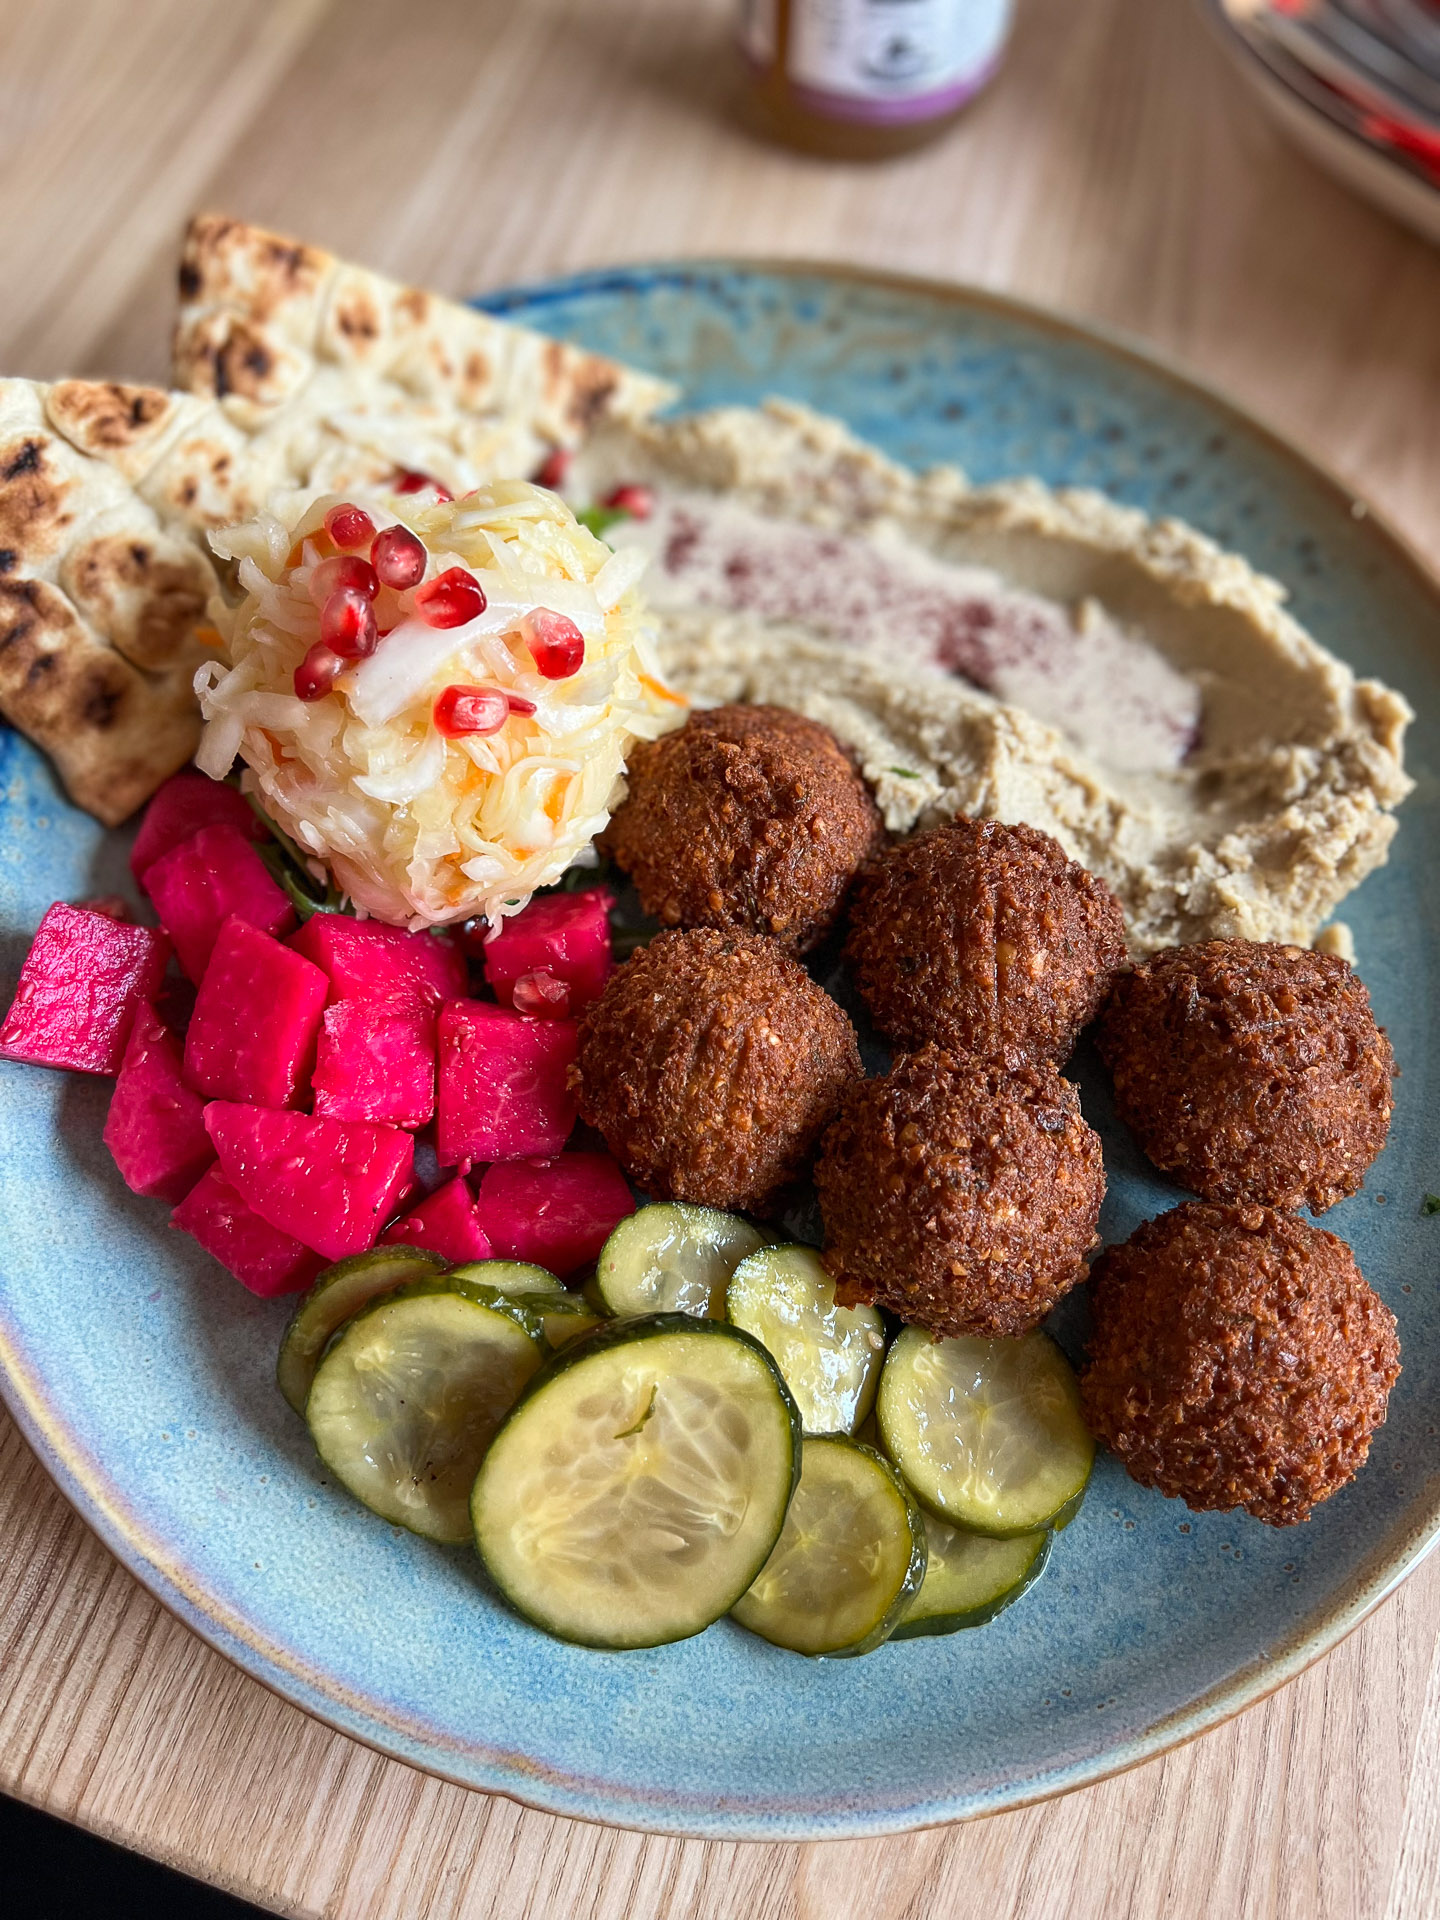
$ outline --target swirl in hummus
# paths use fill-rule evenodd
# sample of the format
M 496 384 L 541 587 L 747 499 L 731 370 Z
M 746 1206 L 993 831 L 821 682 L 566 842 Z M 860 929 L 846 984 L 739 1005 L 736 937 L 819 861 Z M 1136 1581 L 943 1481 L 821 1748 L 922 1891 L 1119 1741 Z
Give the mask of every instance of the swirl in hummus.
M 855 752 L 891 829 L 900 832 L 961 812 L 1041 827 L 1121 896 L 1135 952 L 1217 936 L 1309 944 L 1338 902 L 1386 857 L 1396 807 L 1410 790 L 1401 755 L 1410 709 L 1400 694 L 1349 671 L 1286 612 L 1282 587 L 1177 520 L 1154 520 L 1088 490 L 1053 490 L 1033 479 L 975 488 L 952 468 L 917 475 L 890 461 L 833 420 L 786 402 L 616 427 L 597 435 L 575 463 L 573 490 L 600 499 L 621 482 L 652 488 L 654 512 L 608 529 L 612 544 L 644 547 L 666 678 L 700 704 L 743 700 L 789 706 L 831 727 Z

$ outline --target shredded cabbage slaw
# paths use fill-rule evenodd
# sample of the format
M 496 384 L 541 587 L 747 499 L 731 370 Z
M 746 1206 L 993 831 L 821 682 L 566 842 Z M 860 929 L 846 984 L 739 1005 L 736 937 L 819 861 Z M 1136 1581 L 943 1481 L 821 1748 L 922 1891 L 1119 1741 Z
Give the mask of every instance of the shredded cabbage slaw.
M 503 480 L 455 501 L 346 495 L 381 527 L 404 524 L 428 549 L 426 581 L 458 564 L 475 575 L 488 602 L 481 616 L 451 629 L 429 626 L 413 612 L 414 592 L 384 590 L 376 606 L 382 628 L 395 622 L 369 658 L 349 664 L 323 698 L 304 702 L 293 691 L 295 670 L 319 634 L 319 612 L 307 591 L 311 569 L 333 549 L 323 532 L 325 514 L 341 497 L 322 495 L 289 519 L 272 512 L 211 537 L 217 553 L 238 563 L 239 606 L 213 610 L 229 658 L 202 667 L 195 684 L 206 724 L 196 765 L 222 779 L 239 753 L 246 763 L 245 782 L 280 827 L 327 868 L 362 913 L 415 928 L 483 916 L 495 926 L 580 860 L 623 797 L 625 763 L 631 747 L 683 722 L 686 701 L 665 686 L 638 586 L 643 556 L 611 550 L 579 523 L 556 495 L 525 482 Z M 447 739 L 433 724 L 434 700 L 451 684 L 495 687 L 534 705 L 534 715 L 513 712 L 499 733 Z M 584 665 L 567 679 L 546 679 L 536 670 L 520 628 L 539 609 L 567 616 L 585 637 Z

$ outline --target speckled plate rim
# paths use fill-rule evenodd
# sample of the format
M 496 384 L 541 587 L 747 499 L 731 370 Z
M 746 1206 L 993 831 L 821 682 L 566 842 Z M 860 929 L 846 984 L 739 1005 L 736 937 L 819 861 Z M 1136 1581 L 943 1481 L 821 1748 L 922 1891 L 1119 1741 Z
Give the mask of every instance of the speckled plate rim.
M 0 1397 L 61 1494 L 130 1574 L 168 1611 L 213 1649 L 281 1698 L 358 1743 L 465 1788 L 495 1793 L 558 1816 L 680 1837 L 736 1841 L 804 1841 L 880 1837 L 1029 1806 L 1114 1777 L 1202 1735 L 1272 1694 L 1328 1653 L 1389 1597 L 1440 1541 L 1440 1484 L 1412 1505 L 1412 1516 L 1312 1621 L 1178 1710 L 1103 1753 L 966 1794 L 836 1814 L 778 1808 L 770 1811 L 662 1803 L 650 1794 L 544 1767 L 525 1754 L 472 1741 L 445 1743 L 319 1672 L 216 1599 L 107 1478 L 100 1464 L 71 1443 L 62 1413 L 28 1370 L 0 1322 Z M 1325 461 L 1169 359 L 1122 333 L 1010 296 L 955 282 L 812 260 L 700 256 L 585 271 L 539 284 L 498 290 L 477 303 L 502 311 L 515 304 L 534 308 L 587 290 L 716 272 L 815 277 L 890 290 L 1021 322 L 1119 358 L 1232 421 L 1337 499 L 1440 610 L 1440 576 L 1396 527 Z

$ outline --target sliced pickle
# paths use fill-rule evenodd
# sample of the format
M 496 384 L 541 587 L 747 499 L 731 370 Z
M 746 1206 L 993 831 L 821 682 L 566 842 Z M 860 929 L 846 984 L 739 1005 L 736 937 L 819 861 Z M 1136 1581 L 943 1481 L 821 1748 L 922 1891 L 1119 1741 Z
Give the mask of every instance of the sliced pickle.
M 810 1656 L 851 1656 L 873 1651 L 899 1626 L 921 1586 L 927 1561 L 924 1518 L 895 1469 L 874 1450 L 843 1436 L 806 1436 L 803 1442 L 801 1476 L 777 1544 L 756 1580 L 731 1612 L 740 1625 L 781 1647 Z
M 875 1307 L 837 1307 L 833 1282 L 814 1249 L 800 1244 L 761 1249 L 739 1263 L 726 1292 L 726 1318 L 761 1340 L 777 1361 L 799 1409 L 806 1434 L 854 1433 L 869 1413 L 875 1398 L 885 1353 L 884 1323 Z
M 620 1317 L 675 1312 L 719 1318 L 724 1313 L 725 1289 L 738 1263 L 767 1244 L 767 1236 L 745 1218 L 706 1207 L 682 1203 L 655 1203 L 640 1209 L 617 1224 L 601 1252 L 594 1282 L 607 1311 Z
M 1023 1595 L 1041 1574 L 1048 1560 L 1053 1535 L 1049 1531 L 998 1538 L 956 1529 L 928 1514 L 924 1517 L 929 1558 L 923 1583 L 894 1633 L 896 1639 L 944 1634 L 983 1625 Z
M 277 1383 L 290 1406 L 303 1417 L 315 1370 L 328 1342 L 345 1321 L 377 1299 L 403 1285 L 445 1270 L 447 1264 L 441 1255 L 421 1248 L 381 1247 L 343 1260 L 323 1270 L 297 1307 L 282 1342 L 277 1364 Z
M 437 1541 L 456 1542 L 469 1538 L 469 1495 L 487 1446 L 518 1396 L 544 1361 L 545 1349 L 539 1321 L 516 1302 L 491 1293 L 490 1304 L 444 1277 L 406 1286 L 352 1318 L 329 1349 L 315 1373 L 305 1415 L 320 1458 L 351 1492 L 380 1517 Z
M 952 1525 L 1002 1538 L 1063 1525 L 1079 1505 L 1093 1465 L 1094 1444 L 1083 1422 L 1075 1373 L 1055 1342 L 1043 1332 L 992 1340 L 965 1338 L 936 1339 L 910 1326 L 895 1341 L 884 1364 L 876 1412 L 885 1448 L 924 1507 Z
M 501 1427 L 476 1478 L 471 1512 L 477 1547 L 494 1582 L 519 1611 L 560 1639 L 606 1649 L 652 1646 L 690 1637 L 729 1611 L 760 1570 L 780 1533 L 800 1461 L 799 1421 L 777 1366 L 756 1340 L 721 1323 L 675 1314 L 611 1324 L 551 1362 Z
M 487 1260 L 464 1263 L 450 1268 L 452 1276 L 487 1286 L 500 1293 L 526 1295 L 565 1292 L 563 1283 L 552 1271 L 531 1263 L 496 1258 Z

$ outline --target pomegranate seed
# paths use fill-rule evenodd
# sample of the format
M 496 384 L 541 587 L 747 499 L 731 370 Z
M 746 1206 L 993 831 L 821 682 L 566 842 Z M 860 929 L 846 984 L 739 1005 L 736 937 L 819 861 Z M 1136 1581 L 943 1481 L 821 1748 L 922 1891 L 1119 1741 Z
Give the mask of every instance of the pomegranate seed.
M 604 499 L 603 506 L 623 512 L 636 519 L 644 520 L 650 518 L 654 510 L 655 500 L 652 488 L 642 484 L 631 483 L 618 486 Z
M 373 600 L 378 592 L 380 583 L 375 570 L 369 562 L 357 555 L 347 554 L 324 559 L 312 568 L 308 583 L 309 596 L 317 607 L 323 607 L 332 594 L 346 590 L 360 593 L 368 600 Z
M 405 495 L 428 491 L 433 492 L 441 502 L 450 502 L 454 496 L 440 481 L 420 470 L 400 470 L 392 490 L 396 495 Z
M 371 602 L 364 594 L 351 589 L 343 589 L 330 595 L 320 612 L 320 642 L 344 660 L 362 659 L 373 653 L 378 643 L 378 631 Z
M 364 510 L 349 504 L 344 504 L 330 510 L 325 516 L 324 527 L 334 544 L 343 552 L 368 547 L 375 534 L 374 520 Z
M 453 685 L 446 688 L 435 700 L 432 716 L 436 729 L 447 738 L 491 735 L 503 728 L 509 716 L 510 706 L 505 694 L 500 689 Z
M 398 525 L 384 528 L 376 537 L 371 550 L 374 571 L 380 583 L 396 590 L 404 590 L 416 585 L 423 578 L 428 556 L 424 544 L 407 528 Z
M 440 629 L 459 627 L 483 614 L 487 604 L 486 597 L 476 578 L 466 569 L 453 566 L 416 590 L 414 601 L 416 611 L 426 624 Z
M 565 1017 L 569 1013 L 570 989 L 567 983 L 546 970 L 541 969 L 517 976 L 512 989 L 512 1005 L 515 1011 L 532 1016 L 547 1017 Z
M 558 490 L 563 484 L 574 456 L 567 449 L 555 448 L 540 464 L 533 474 L 533 483 L 547 489 Z
M 533 716 L 537 710 L 536 703 L 516 694 L 507 692 L 506 697 L 511 713 L 521 717 Z
M 573 676 L 584 662 L 585 641 L 578 627 L 566 617 L 539 607 L 522 621 L 522 632 L 538 672 L 546 679 L 556 680 Z
M 343 660 L 324 643 L 316 642 L 309 650 L 294 674 L 294 689 L 298 698 L 308 702 L 320 700 L 331 692 L 335 679 L 344 666 Z

